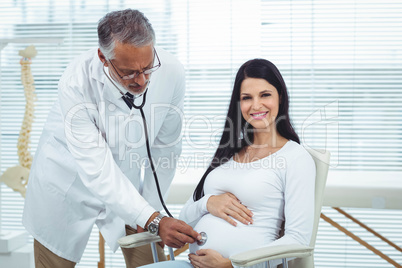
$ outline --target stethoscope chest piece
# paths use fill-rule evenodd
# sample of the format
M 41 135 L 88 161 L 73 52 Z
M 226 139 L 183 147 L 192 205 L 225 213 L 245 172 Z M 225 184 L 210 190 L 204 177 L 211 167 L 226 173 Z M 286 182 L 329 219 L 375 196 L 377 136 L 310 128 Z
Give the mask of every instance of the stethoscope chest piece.
M 207 241 L 208 238 L 206 233 L 204 232 L 200 232 L 201 238 L 202 236 L 201 240 L 197 241 L 197 243 L 199 246 L 203 246 Z

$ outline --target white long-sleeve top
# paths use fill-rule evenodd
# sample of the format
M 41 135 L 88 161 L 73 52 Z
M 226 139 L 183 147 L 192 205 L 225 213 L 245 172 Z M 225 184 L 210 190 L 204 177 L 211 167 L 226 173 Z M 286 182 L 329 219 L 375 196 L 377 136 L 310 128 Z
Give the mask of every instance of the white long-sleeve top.
M 99 227 L 108 245 L 115 251 L 118 247 L 117 239 L 125 235 L 125 224 L 143 227 L 154 211 L 161 209 L 150 165 L 145 162 L 145 173 L 142 185 L 140 176 L 142 164 L 148 159 L 146 151 L 143 124 L 139 110 L 128 108 L 119 91 L 108 82 L 103 70 L 103 65 L 94 49 L 80 56 L 67 67 L 59 82 L 58 99 L 50 112 L 42 133 L 31 170 L 25 204 L 23 219 L 23 224 L 33 237 L 54 253 L 66 259 L 76 262 L 80 260 L 94 223 Z M 167 52 L 156 48 L 162 65 L 151 77 L 144 109 L 152 154 L 158 175 L 162 193 L 166 193 L 174 175 L 177 158 L 181 151 L 181 142 L 182 110 L 185 90 L 184 69 L 177 59 Z M 143 101 L 141 97 L 135 101 L 137 105 Z
M 194 253 L 198 249 L 204 248 L 214 249 L 227 258 L 239 252 L 264 246 L 270 246 L 286 244 L 296 244 L 309 245 L 312 233 L 314 214 L 315 164 L 309 153 L 301 145 L 289 140 L 280 150 L 269 156 L 254 162 L 246 163 L 238 163 L 232 159 L 214 170 L 207 176 L 204 187 L 205 196 L 195 202 L 190 198 L 181 211 L 180 218 L 192 226 L 198 232 L 206 232 L 209 240 L 201 247 L 195 243 L 190 245 L 190 252 Z M 245 225 L 237 221 L 236 228 L 222 219 L 214 216 L 208 212 L 206 204 L 210 195 L 218 195 L 227 192 L 232 193 L 246 206 L 253 212 L 254 223 L 250 225 Z M 282 222 L 285 221 L 285 235 L 279 238 Z

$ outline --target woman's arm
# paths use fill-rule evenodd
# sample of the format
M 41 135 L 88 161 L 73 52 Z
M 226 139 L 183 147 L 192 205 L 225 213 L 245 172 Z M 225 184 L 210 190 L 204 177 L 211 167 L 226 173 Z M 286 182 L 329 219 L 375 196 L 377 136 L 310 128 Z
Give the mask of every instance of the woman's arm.
M 192 195 L 183 207 L 180 213 L 179 218 L 194 228 L 194 227 L 201 218 L 204 215 L 208 213 L 207 207 L 207 203 L 209 198 L 211 195 L 205 195 L 200 199 L 196 201 L 193 200 L 193 196 Z
M 192 197 L 188 200 L 182 209 L 179 218 L 184 221 L 188 224 L 194 227 L 196 223 L 200 220 L 203 215 L 210 213 L 215 216 L 223 219 L 228 222 L 234 226 L 238 225 L 233 219 L 233 218 L 247 225 L 253 222 L 252 218 L 253 214 L 250 210 L 239 201 L 236 196 L 231 193 L 225 193 L 218 195 L 206 195 L 199 200 L 194 202 Z
M 272 243 L 269 246 L 289 244 L 294 244 L 309 245 L 311 240 L 314 217 L 315 176 L 316 174 L 316 170 L 314 161 L 307 151 L 303 151 L 295 156 L 288 163 L 285 179 L 285 187 L 284 194 L 285 204 L 284 208 L 285 228 L 285 235 Z

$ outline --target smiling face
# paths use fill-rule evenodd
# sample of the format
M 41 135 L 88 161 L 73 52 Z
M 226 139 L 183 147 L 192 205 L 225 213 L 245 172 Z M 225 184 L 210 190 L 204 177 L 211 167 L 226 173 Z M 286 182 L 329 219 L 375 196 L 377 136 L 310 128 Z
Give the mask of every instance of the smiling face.
M 264 79 L 258 78 L 247 78 L 241 83 L 240 94 L 240 108 L 244 119 L 248 122 L 256 129 L 276 128 L 275 124 L 275 120 L 278 114 L 279 106 L 279 95 L 276 88 Z
M 116 42 L 114 52 L 115 56 L 113 60 L 106 59 L 100 50 L 98 53 L 101 60 L 105 62 L 105 66 L 109 68 L 109 73 L 113 79 L 133 94 L 140 94 L 145 90 L 149 81 L 151 74 L 141 74 L 134 78 L 129 80 L 124 80 L 119 77 L 132 74 L 135 72 L 141 72 L 152 67 L 154 62 L 154 53 L 153 46 L 151 45 L 140 47 L 136 47 L 132 45 Z

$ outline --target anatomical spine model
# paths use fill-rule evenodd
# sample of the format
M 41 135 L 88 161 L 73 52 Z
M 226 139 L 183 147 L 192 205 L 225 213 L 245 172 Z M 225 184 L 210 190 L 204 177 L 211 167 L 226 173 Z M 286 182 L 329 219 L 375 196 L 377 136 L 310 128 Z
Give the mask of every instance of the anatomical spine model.
M 20 192 L 23 197 L 25 197 L 26 187 L 33 158 L 29 150 L 30 136 L 34 115 L 34 101 L 36 97 L 35 93 L 34 80 L 31 71 L 31 59 L 36 56 L 37 52 L 33 45 L 19 51 L 19 55 L 23 57 L 20 62 L 21 66 L 21 78 L 24 89 L 26 101 L 25 113 L 18 140 L 17 149 L 18 147 L 19 165 L 9 168 L 0 176 L 0 182 L 4 182 L 8 186 L 14 190 Z

